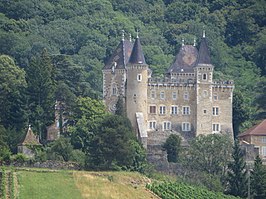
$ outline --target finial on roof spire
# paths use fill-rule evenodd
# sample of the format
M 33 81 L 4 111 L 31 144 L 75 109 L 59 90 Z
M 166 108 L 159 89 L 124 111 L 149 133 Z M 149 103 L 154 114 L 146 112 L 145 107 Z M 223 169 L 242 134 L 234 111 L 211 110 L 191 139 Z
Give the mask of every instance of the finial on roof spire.
M 31 128 L 31 124 L 29 124 L 28 127 Z
M 184 38 L 182 38 L 182 46 L 184 46 Z
M 203 36 L 201 37 L 205 38 L 206 34 L 205 36 L 205 28 L 203 31 Z
M 194 46 L 196 46 L 196 37 L 194 37 L 193 47 Z
M 139 38 L 139 30 L 137 28 L 137 34 L 136 38 Z
M 130 32 L 129 37 L 129 41 L 132 42 L 132 37 Z
M 124 41 L 125 37 L 125 33 L 124 32 L 126 31 L 122 30 L 122 41 Z

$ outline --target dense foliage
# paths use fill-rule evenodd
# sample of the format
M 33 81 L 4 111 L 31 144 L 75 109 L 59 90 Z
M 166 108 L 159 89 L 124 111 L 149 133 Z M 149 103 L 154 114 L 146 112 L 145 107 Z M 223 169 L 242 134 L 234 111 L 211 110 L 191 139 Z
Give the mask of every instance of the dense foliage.
M 181 150 L 181 139 L 178 135 L 172 134 L 166 139 L 166 141 L 163 145 L 163 149 L 166 150 L 167 154 L 168 163 L 169 162 L 177 162 L 179 157 L 179 154 Z
M 186 198 L 195 199 L 207 199 L 205 198 L 212 199 L 235 199 L 239 197 L 237 197 L 226 195 L 220 192 L 212 192 L 200 187 L 192 186 L 182 183 L 170 183 L 164 182 L 166 183 L 155 183 L 147 185 L 147 188 L 154 192 L 156 194 L 163 199 L 188 199 Z

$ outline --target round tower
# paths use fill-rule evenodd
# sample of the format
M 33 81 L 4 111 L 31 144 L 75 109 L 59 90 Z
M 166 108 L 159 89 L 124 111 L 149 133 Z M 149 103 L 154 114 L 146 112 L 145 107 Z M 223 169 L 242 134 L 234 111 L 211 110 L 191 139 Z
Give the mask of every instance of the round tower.
M 131 122 L 133 127 L 145 148 L 147 137 L 147 132 L 146 128 L 147 120 L 147 96 L 148 74 L 148 66 L 145 61 L 141 46 L 139 37 L 137 35 L 133 48 L 128 64 L 126 68 L 127 72 L 126 95 L 126 107 L 127 115 Z

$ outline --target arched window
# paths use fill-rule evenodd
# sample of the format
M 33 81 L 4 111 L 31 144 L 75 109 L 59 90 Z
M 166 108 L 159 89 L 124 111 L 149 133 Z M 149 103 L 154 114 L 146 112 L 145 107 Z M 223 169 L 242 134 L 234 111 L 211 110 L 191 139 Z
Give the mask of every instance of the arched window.
M 207 80 L 207 74 L 205 72 L 202 77 L 203 80 Z

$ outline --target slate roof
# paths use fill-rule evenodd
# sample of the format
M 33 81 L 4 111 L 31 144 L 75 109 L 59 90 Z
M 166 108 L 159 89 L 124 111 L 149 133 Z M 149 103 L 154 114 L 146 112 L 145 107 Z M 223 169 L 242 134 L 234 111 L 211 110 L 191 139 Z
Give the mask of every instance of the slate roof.
M 202 64 L 211 64 L 210 53 L 207 43 L 206 39 L 204 36 L 201 41 L 197 60 L 197 65 Z
M 183 46 L 182 46 L 178 54 L 176 55 L 174 63 L 172 64 L 168 70 L 168 73 L 182 73 L 180 72 L 189 73 L 193 73 L 194 70 L 193 69 L 196 63 L 198 55 L 198 51 L 197 48 L 191 45 L 185 45 Z
M 24 140 L 21 144 L 22 145 L 40 145 L 40 143 L 37 136 L 36 137 L 32 130 L 30 126 L 29 127 Z
M 122 40 L 119 44 L 118 46 L 112 55 L 109 59 L 107 63 L 104 67 L 103 69 L 112 69 L 116 61 L 116 65 L 115 68 L 118 69 L 125 69 L 125 67 L 129 60 L 132 50 L 133 44 L 128 40 Z
M 257 125 L 254 126 L 249 129 L 243 133 L 237 136 L 239 137 L 243 137 L 251 135 L 262 136 L 266 136 L 266 120 L 265 118 L 262 122 Z
M 135 41 L 131 55 L 129 61 L 129 63 L 134 64 L 146 64 L 146 63 L 142 49 L 140 41 L 141 40 L 137 37 Z

